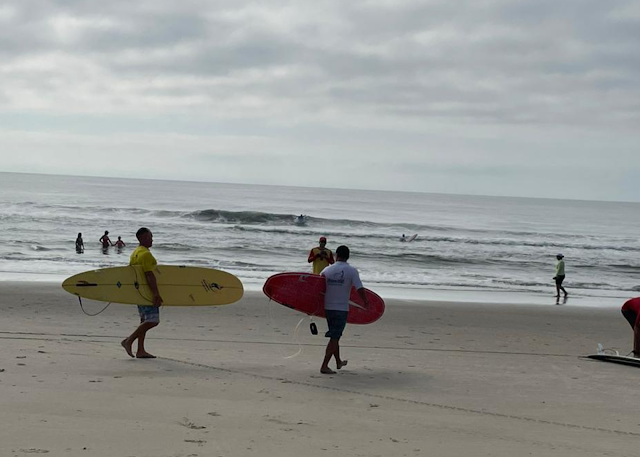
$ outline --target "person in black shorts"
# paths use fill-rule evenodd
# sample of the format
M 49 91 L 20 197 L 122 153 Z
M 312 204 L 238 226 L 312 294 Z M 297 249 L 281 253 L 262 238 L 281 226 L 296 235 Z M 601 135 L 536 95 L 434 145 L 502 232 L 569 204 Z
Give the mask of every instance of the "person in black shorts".
M 561 254 L 557 254 L 556 258 L 557 258 L 556 270 L 554 278 L 556 285 L 556 298 L 560 298 L 560 291 L 562 291 L 567 298 L 568 294 L 562 284 L 565 278 L 565 269 L 564 256 Z

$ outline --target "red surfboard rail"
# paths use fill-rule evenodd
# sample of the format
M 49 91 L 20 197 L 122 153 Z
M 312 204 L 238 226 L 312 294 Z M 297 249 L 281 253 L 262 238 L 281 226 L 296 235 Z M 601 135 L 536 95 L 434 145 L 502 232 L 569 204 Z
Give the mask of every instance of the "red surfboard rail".
M 263 291 L 267 297 L 276 302 L 292 309 L 313 316 L 324 317 L 324 298 L 326 283 L 324 276 L 307 273 L 293 272 L 275 274 L 268 278 L 263 287 Z M 366 308 L 356 289 L 352 288 L 351 292 L 348 318 L 347 322 L 353 324 L 369 324 L 375 322 L 383 315 L 385 308 L 384 300 L 375 293 L 365 288 L 365 291 L 369 304 Z

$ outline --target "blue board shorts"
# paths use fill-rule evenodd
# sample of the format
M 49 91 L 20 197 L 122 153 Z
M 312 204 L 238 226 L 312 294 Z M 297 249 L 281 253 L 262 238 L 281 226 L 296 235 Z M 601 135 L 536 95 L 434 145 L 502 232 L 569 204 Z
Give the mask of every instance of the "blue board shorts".
M 325 310 L 325 316 L 327 320 L 329 330 L 325 333 L 325 337 L 328 337 L 334 339 L 339 339 L 342 335 L 344 329 L 347 323 L 348 311 L 329 310 Z
M 140 322 L 143 323 L 149 322 L 152 323 L 159 323 L 160 321 L 159 314 L 160 308 L 156 306 L 142 306 L 138 305 L 138 311 L 140 318 Z

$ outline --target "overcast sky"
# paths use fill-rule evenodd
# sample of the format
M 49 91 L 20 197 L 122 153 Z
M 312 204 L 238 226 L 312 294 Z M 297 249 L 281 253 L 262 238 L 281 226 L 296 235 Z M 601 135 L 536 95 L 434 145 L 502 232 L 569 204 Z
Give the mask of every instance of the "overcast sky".
M 566 0 L 497 0 L 363 1 L 301 0 L 283 1 L 139 0 L 135 1 L 5 0 L 0 6 L 0 170 L 106 176 L 499 195 L 640 201 L 640 1 Z

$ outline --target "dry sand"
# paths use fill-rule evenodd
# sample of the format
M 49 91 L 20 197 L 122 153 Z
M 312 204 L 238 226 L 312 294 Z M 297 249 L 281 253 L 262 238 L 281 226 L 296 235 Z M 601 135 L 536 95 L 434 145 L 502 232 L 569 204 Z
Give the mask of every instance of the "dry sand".
M 319 374 L 326 339 L 309 333 L 307 319 L 296 336 L 293 331 L 303 316 L 271 302 L 258 293 L 249 293 L 240 303 L 216 308 L 163 308 L 161 325 L 150 332 L 146 349 L 160 357 L 154 360 L 131 360 L 118 343 L 138 324 L 135 307 L 114 304 L 96 318 L 83 315 L 76 299 L 54 284 L 0 282 L 0 457 L 45 454 L 49 456 L 341 456 L 637 456 L 640 433 L 638 391 L 639 369 L 584 359 L 599 341 L 628 352 L 633 334 L 617 309 L 586 308 L 577 306 L 541 306 L 389 301 L 384 319 L 370 326 L 348 326 L 342 342 L 343 355 L 350 364 L 335 376 Z M 102 305 L 94 302 L 86 305 L 87 311 L 98 311 Z M 326 324 L 316 320 L 323 334 Z

